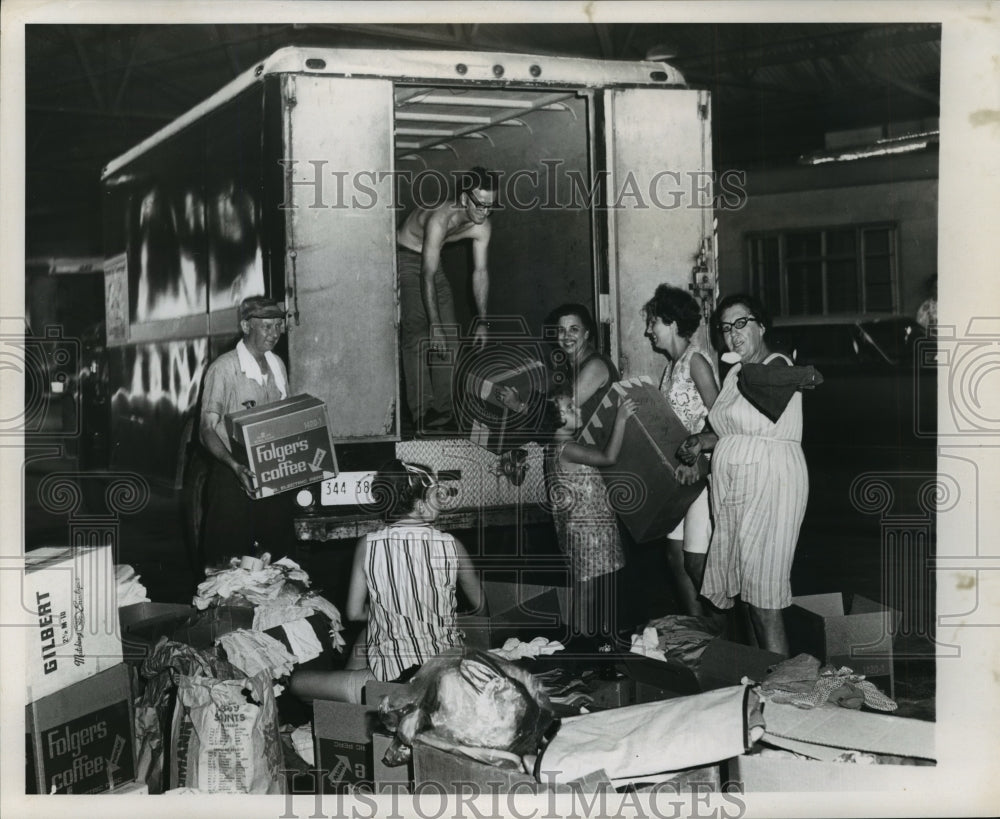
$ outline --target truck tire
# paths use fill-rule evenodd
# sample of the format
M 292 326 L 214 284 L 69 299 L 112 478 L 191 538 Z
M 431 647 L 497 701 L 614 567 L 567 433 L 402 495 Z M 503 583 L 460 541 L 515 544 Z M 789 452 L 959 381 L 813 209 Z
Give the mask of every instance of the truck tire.
M 204 512 L 204 491 L 210 467 L 207 457 L 198 447 L 194 446 L 190 448 L 184 472 L 180 509 L 182 517 L 182 528 L 188 560 L 197 577 L 201 579 L 204 563 L 201 547 L 201 534 Z

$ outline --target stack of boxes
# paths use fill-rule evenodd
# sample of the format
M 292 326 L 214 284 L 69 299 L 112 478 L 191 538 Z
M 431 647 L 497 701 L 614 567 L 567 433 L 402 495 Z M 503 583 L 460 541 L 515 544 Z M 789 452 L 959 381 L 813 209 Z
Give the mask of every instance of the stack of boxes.
M 26 788 L 29 793 L 88 794 L 126 790 L 135 778 L 135 745 L 130 672 L 123 660 L 121 640 L 118 631 L 116 586 L 111 546 L 66 548 L 45 548 L 27 553 L 22 607 L 28 614 L 26 736 Z

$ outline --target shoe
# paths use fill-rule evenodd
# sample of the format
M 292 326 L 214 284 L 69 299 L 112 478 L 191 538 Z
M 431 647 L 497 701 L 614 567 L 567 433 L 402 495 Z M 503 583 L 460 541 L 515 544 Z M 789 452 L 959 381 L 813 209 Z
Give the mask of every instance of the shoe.
M 453 425 L 454 422 L 451 413 L 444 413 L 431 409 L 423 417 L 421 426 L 425 429 L 442 429 Z

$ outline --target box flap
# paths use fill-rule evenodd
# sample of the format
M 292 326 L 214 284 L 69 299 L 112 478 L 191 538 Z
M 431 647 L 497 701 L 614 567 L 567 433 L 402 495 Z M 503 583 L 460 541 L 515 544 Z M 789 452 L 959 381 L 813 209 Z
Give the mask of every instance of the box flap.
M 301 394 L 278 401 L 228 414 L 226 417 L 232 421 L 245 421 L 249 419 L 260 421 L 279 416 L 294 411 L 324 405 L 321 400 L 308 394 Z
M 929 759 L 935 759 L 934 743 L 935 724 L 919 720 L 847 709 L 828 703 L 815 709 L 803 709 L 790 705 L 769 702 L 763 707 L 766 730 L 765 738 L 784 738 L 803 741 L 842 749 Z
M 836 616 L 841 616 L 845 614 L 844 603 L 842 592 L 800 596 L 793 597 L 792 604 L 812 613 L 825 617 Z

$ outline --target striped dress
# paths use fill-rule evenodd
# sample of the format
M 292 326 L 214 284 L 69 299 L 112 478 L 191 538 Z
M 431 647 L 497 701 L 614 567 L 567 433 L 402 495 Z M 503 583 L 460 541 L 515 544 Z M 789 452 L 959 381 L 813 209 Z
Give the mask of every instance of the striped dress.
M 396 524 L 367 535 L 365 562 L 365 573 L 370 600 L 368 620 L 367 654 L 369 667 L 377 680 L 390 681 L 412 666 L 422 663 L 448 648 L 463 645 L 456 624 L 456 588 L 459 563 L 454 538 L 430 525 Z
M 776 424 L 770 421 L 741 395 L 737 387 L 738 364 L 729 371 L 717 400 L 709 414 L 709 423 L 720 438 L 712 455 L 712 497 L 716 526 L 707 557 L 702 594 L 719 608 L 731 608 L 735 596 L 740 595 L 745 602 L 760 608 L 781 609 L 791 605 L 790 572 L 808 495 L 808 476 L 801 446 L 802 422 L 802 395 L 797 391 Z M 780 355 L 772 354 L 765 363 Z

